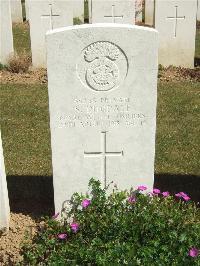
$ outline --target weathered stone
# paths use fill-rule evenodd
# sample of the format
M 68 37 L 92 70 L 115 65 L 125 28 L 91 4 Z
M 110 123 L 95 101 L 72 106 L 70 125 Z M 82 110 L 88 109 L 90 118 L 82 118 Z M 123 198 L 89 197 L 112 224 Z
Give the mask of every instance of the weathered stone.
M 169 66 L 171 65 L 192 68 L 194 67 L 195 43 L 196 29 L 196 22 L 197 0 L 172 0 L 170 1 L 156 1 L 155 6 L 155 27 L 159 33 L 159 63 L 164 66 Z
M 0 133 L 0 231 L 6 231 L 9 229 L 10 213 L 9 203 L 7 187 L 6 177 L 4 161 L 3 153 L 3 149 L 1 137 L 1 130 Z
M 13 49 L 13 40 L 12 27 L 11 12 L 10 5 L 10 1 L 5 0 L 1 0 L 0 3 L 0 47 L 0 63 L 5 64 L 7 64 L 9 58 L 12 54 L 14 50 Z
M 123 24 L 104 23 L 69 27 L 55 30 L 47 34 L 48 82 L 50 114 L 51 139 L 52 151 L 55 207 L 57 212 L 61 209 L 62 203 L 70 198 L 75 191 L 86 192 L 89 179 L 94 177 L 102 181 L 102 186 L 106 186 L 112 181 L 118 185 L 119 189 L 134 188 L 141 184 L 145 184 L 151 189 L 153 185 L 154 173 L 155 138 L 156 120 L 157 70 L 158 33 L 153 29 Z

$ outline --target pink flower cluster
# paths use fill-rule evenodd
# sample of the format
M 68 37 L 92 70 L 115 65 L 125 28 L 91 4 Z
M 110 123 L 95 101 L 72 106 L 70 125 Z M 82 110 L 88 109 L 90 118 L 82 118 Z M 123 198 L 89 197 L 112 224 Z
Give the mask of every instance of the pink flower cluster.
M 183 192 L 178 192 L 180 193 L 175 194 L 176 197 L 184 199 L 185 201 L 189 201 L 191 199 L 187 194 Z
M 128 199 L 128 202 L 131 203 L 135 203 L 136 202 L 136 198 L 134 196 L 130 196 Z
M 75 223 L 71 223 L 70 226 L 73 232 L 76 233 L 77 232 L 79 228 L 79 224 L 74 222 Z
M 163 197 L 167 197 L 171 195 L 170 194 L 168 191 L 165 191 L 161 193 L 160 189 L 156 188 L 154 188 L 153 191 L 154 192 L 148 193 L 153 196 L 157 195 L 162 194 Z M 138 186 L 137 190 L 139 191 L 143 191 L 147 190 L 147 187 L 143 185 L 139 185 L 141 186 Z
M 200 253 L 200 252 L 197 248 L 193 247 L 189 250 L 188 255 L 191 257 L 197 257 Z
M 92 202 L 88 199 L 84 199 L 82 202 L 82 206 L 83 208 L 87 208 L 91 203 Z

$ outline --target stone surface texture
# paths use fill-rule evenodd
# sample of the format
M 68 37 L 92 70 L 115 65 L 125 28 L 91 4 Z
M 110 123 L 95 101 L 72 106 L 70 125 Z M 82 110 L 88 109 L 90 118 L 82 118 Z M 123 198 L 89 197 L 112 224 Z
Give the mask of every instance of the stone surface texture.
M 153 27 L 154 23 L 154 10 L 155 0 L 145 0 L 145 24 L 152 25 Z
M 90 23 L 120 23 L 131 24 L 135 24 L 135 1 L 133 0 L 89 0 Z
M 3 149 L 1 135 L 1 130 L 0 132 L 0 231 L 7 231 L 9 228 L 10 212 L 8 194 L 7 185 L 5 169 L 3 153 Z
M 143 0 L 135 0 L 135 21 L 138 22 L 142 22 L 143 5 L 141 4 L 143 4 Z
M 5 0 L 1 0 L 0 3 L 0 63 L 5 64 L 7 63 L 10 55 L 12 55 L 13 51 L 13 42 L 12 25 L 11 14 L 10 1 Z
M 21 0 L 7 0 L 11 2 L 11 12 L 12 22 L 17 23 L 23 22 L 22 11 L 22 7 Z
M 197 0 L 173 0 L 169 1 L 157 0 L 155 6 L 155 27 L 159 33 L 159 64 L 160 64 L 166 67 L 171 65 L 175 66 L 179 66 L 189 68 L 194 68 L 195 41 L 196 31 L 196 20 Z
M 100 180 L 104 188 L 112 181 L 121 189 L 129 188 L 144 184 L 152 189 L 154 178 L 154 166 L 157 94 L 157 71 L 158 35 L 156 30 L 148 28 L 124 24 L 102 23 L 96 24 L 68 27 L 47 33 L 48 84 L 50 116 L 51 138 L 54 187 L 54 196 L 56 212 L 60 210 L 63 202 L 70 199 L 75 191 L 86 193 L 89 179 L 93 177 Z
M 200 21 L 200 0 L 198 0 L 197 3 L 197 20 Z
M 31 42 L 32 60 L 32 64 L 34 68 L 39 68 L 46 67 L 46 50 L 45 35 L 47 31 L 53 29 L 73 25 L 73 15 L 72 4 L 70 0 L 61 1 L 57 0 L 52 1 L 48 0 L 39 1 L 33 0 L 29 2 L 29 16 L 30 30 Z M 51 12 L 52 18 L 50 15 Z

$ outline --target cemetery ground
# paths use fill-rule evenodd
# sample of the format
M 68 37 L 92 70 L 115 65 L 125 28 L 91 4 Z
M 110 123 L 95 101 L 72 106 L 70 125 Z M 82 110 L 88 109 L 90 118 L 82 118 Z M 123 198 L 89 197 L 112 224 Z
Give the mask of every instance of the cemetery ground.
M 53 214 L 53 195 L 50 138 L 48 105 L 47 79 L 45 70 L 29 71 L 25 73 L 14 73 L 3 68 L 0 72 L 1 83 L 0 98 L 2 135 L 11 211 L 11 226 L 8 235 L 0 236 L 0 265 L 8 264 L 12 265 L 21 259 L 20 252 L 20 245 L 26 230 L 30 232 L 30 228 L 41 222 L 41 216 Z M 163 191 L 167 190 L 173 193 L 181 191 L 187 192 L 196 202 L 200 201 L 200 179 L 199 162 L 200 158 L 199 147 L 199 118 L 200 68 L 198 67 L 193 70 L 169 67 L 167 70 L 160 67 L 158 85 L 157 128 L 156 140 L 155 185 Z M 14 24 L 14 43 L 16 51 L 30 56 L 30 40 L 28 34 L 28 24 Z M 200 59 L 200 28 L 198 23 L 196 43 L 196 64 Z

